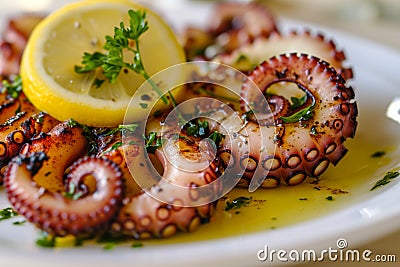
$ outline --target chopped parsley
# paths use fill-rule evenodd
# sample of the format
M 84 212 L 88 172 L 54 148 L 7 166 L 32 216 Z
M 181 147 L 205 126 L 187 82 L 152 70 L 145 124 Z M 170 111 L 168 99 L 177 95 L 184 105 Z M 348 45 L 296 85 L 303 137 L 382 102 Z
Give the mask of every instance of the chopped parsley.
M 251 203 L 252 199 L 252 197 L 247 197 L 242 196 L 235 198 L 232 202 L 226 201 L 224 210 L 227 211 L 234 209 L 239 209 L 244 206 L 246 206 Z
M 131 245 L 132 248 L 136 248 L 143 247 L 143 243 L 141 242 L 133 242 Z
M 286 117 L 285 116 L 281 116 L 280 119 L 285 123 L 292 123 L 297 122 L 310 120 L 313 116 L 314 114 L 313 110 L 315 107 L 315 102 L 313 102 L 310 106 L 306 107 L 291 115 Z
M 2 88 L 0 89 L 1 93 L 6 93 L 13 98 L 18 98 L 22 91 L 22 80 L 20 76 L 18 75 L 14 77 L 9 81 L 7 80 L 3 80 L 2 83 Z
M 208 137 L 210 139 L 214 142 L 217 148 L 218 148 L 221 142 L 225 137 L 226 136 L 216 131 L 212 132 Z
M 145 146 L 147 153 L 154 154 L 157 148 L 161 147 L 163 143 L 163 139 L 159 136 L 158 136 L 156 132 L 150 132 L 147 136 L 143 137 L 145 138 Z
M 307 94 L 304 94 L 302 97 L 298 98 L 295 97 L 291 97 L 291 102 L 292 102 L 290 106 L 291 109 L 295 109 L 300 107 L 306 103 L 307 99 Z
M 13 217 L 18 215 L 18 214 L 13 208 L 9 207 L 5 208 L 1 210 L 0 211 L 0 221 L 3 220 L 9 219 Z
M 387 153 L 384 151 L 378 151 L 374 153 L 370 156 L 373 158 L 378 158 L 382 157 Z
M 135 132 L 138 126 L 139 125 L 134 123 L 132 124 L 127 124 L 119 125 L 118 127 L 107 129 L 104 133 L 103 131 L 102 136 L 110 136 L 115 134 L 119 132 L 125 133 L 126 132 Z
M 395 171 L 391 172 L 387 172 L 383 178 L 376 182 L 372 188 L 369 190 L 372 191 L 377 188 L 385 185 L 391 182 L 393 180 L 391 179 L 397 178 L 400 174 L 400 172 L 398 171 Z
M 206 121 L 202 121 L 199 119 L 195 120 L 195 122 L 191 121 L 190 121 L 185 124 L 183 128 L 185 129 L 188 135 L 196 137 L 207 137 L 209 134 L 209 123 Z
M 325 200 L 333 201 L 334 200 L 333 196 L 329 196 L 325 198 L 327 199 Z
M 116 142 L 111 146 L 101 153 L 101 155 L 104 155 L 110 152 L 118 149 L 118 148 L 123 146 L 123 142 L 121 141 L 117 141 L 119 142 Z
M 82 128 L 83 134 L 87 140 L 89 144 L 89 147 L 88 154 L 94 154 L 97 152 L 98 148 L 94 133 L 92 132 L 91 128 L 86 125 L 78 123 L 78 122 L 71 118 L 71 119 L 68 120 L 67 125 L 70 127 L 78 127 Z
M 146 18 L 146 12 L 138 10 L 128 10 L 129 20 L 129 26 L 125 27 L 125 23 L 121 21 L 119 27 L 114 27 L 114 32 L 113 36 L 105 35 L 105 43 L 103 48 L 107 53 L 95 52 L 93 54 L 85 52 L 82 57 L 81 66 L 75 65 L 75 72 L 80 74 L 94 71 L 97 69 L 101 69 L 104 76 L 110 83 L 115 83 L 122 70 L 131 70 L 142 76 L 146 79 L 161 98 L 165 104 L 170 103 L 168 99 L 162 92 L 155 82 L 151 79 L 144 66 L 140 49 L 139 40 L 140 38 L 149 28 L 148 22 Z M 131 58 L 132 62 L 125 61 L 124 56 L 124 52 L 128 52 L 133 54 Z M 173 107 L 176 107 L 176 103 L 171 92 L 168 92 Z M 103 84 L 103 80 L 97 79 L 93 85 L 99 87 Z
M 47 232 L 41 231 L 39 238 L 36 240 L 36 244 L 41 247 L 55 247 L 56 245 L 56 240 L 55 242 L 56 237 L 48 234 Z
M 13 222 L 13 225 L 23 225 L 28 221 L 24 220 L 21 220 L 23 221 L 17 221 Z
M 210 134 L 209 123 L 206 121 L 202 121 L 199 119 L 196 120 L 187 122 L 183 127 L 187 134 L 194 137 L 201 138 L 208 138 L 213 141 L 217 148 L 218 148 L 225 135 L 222 134 L 216 131 L 211 132 Z
M 82 191 L 78 191 L 77 189 L 77 185 L 76 185 L 73 183 L 69 183 L 68 187 L 68 191 L 64 193 L 64 197 L 74 200 L 76 200 L 83 196 L 84 194 L 84 192 Z
M 111 243 L 106 243 L 103 247 L 104 250 L 113 250 L 115 248 L 116 244 L 117 243 L 109 242 Z

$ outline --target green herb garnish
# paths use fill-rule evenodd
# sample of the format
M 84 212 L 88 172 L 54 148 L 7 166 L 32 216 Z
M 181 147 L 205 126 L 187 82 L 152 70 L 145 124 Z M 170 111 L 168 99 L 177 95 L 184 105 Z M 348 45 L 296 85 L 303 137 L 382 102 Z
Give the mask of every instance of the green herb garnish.
M 292 102 L 290 106 L 291 109 L 295 109 L 300 107 L 306 103 L 308 96 L 307 98 L 307 94 L 304 94 L 303 96 L 299 98 L 293 97 L 291 97 L 291 102 Z
M 56 243 L 55 239 L 56 237 L 49 234 L 43 231 L 40 234 L 39 238 L 36 240 L 36 244 L 39 246 L 44 247 L 55 247 Z
M 1 210 L 0 211 L 0 221 L 3 220 L 9 219 L 13 217 L 18 215 L 18 214 L 13 208 L 9 207 L 5 208 Z
M 183 128 L 185 129 L 188 135 L 196 137 L 205 137 L 209 135 L 209 123 L 206 121 L 202 121 L 198 119 L 194 122 L 190 121 L 185 124 Z
M 109 243 L 106 243 L 103 247 L 104 250 L 111 250 L 115 248 L 116 244 L 117 243 L 111 243 L 113 242 Z
M 24 220 L 21 220 L 23 221 L 17 221 L 13 222 L 13 225 L 23 225 L 28 221 Z
M 75 66 L 75 71 L 78 73 L 84 73 L 91 72 L 99 68 L 102 69 L 102 73 L 110 83 L 114 83 L 123 69 L 131 70 L 144 77 L 166 104 L 169 102 L 155 82 L 151 79 L 144 66 L 141 55 L 139 43 L 139 39 L 149 28 L 148 22 L 146 19 L 146 12 L 130 10 L 128 11 L 129 19 L 129 27 L 126 27 L 122 21 L 119 26 L 114 28 L 114 36 L 105 36 L 106 42 L 103 47 L 106 53 L 96 52 L 92 54 L 85 52 L 82 58 L 81 64 L 84 66 Z M 132 62 L 125 61 L 124 56 L 125 51 L 132 53 Z M 169 94 L 173 107 L 175 107 L 176 103 L 170 91 Z M 97 79 L 94 85 L 98 87 L 102 85 L 102 80 Z
M 222 134 L 216 131 L 212 132 L 208 137 L 210 139 L 214 142 L 217 148 L 218 148 L 223 138 L 225 138 L 225 135 Z
M 333 196 L 330 196 L 326 197 L 327 200 L 332 201 L 334 200 Z
M 143 137 L 145 138 L 145 147 L 147 152 L 151 154 L 154 154 L 157 148 L 161 147 L 163 143 L 163 141 L 159 135 L 158 137 L 156 132 L 150 132 L 147 136 Z
M 143 243 L 141 242 L 133 242 L 131 246 L 132 248 L 136 248 L 143 247 Z
M 71 183 L 67 186 L 69 186 L 68 191 L 64 193 L 64 197 L 74 200 L 76 200 L 83 196 L 84 193 L 81 191 L 77 191 L 77 186 L 73 183 Z
M 227 211 L 228 211 L 232 209 L 238 209 L 249 204 L 250 203 L 252 199 L 251 197 L 247 197 L 241 196 L 236 198 L 231 202 L 227 201 L 224 210 Z
M 93 154 L 97 153 L 98 147 L 95 136 L 92 131 L 91 128 L 86 125 L 78 123 L 78 122 L 71 118 L 67 121 L 67 125 L 70 127 L 78 127 L 82 128 L 82 133 L 85 137 L 87 140 L 89 144 L 89 147 L 88 154 Z
M 391 182 L 392 179 L 397 178 L 400 174 L 400 172 L 396 171 L 394 172 L 387 172 L 383 178 L 375 183 L 375 185 L 369 190 L 371 191 L 377 188 L 387 184 Z
M 310 106 L 306 107 L 291 115 L 286 117 L 283 116 L 279 118 L 285 123 L 292 123 L 297 122 L 310 120 L 313 116 L 314 115 L 313 110 L 315 107 L 315 100 L 313 100 L 313 102 Z
M 374 153 L 370 156 L 373 158 L 378 158 L 382 157 L 387 153 L 384 151 L 378 151 Z
M 22 80 L 20 76 L 18 75 L 14 77 L 9 81 L 7 80 L 3 80 L 2 83 L 1 93 L 6 93 L 13 98 L 18 98 L 22 91 Z

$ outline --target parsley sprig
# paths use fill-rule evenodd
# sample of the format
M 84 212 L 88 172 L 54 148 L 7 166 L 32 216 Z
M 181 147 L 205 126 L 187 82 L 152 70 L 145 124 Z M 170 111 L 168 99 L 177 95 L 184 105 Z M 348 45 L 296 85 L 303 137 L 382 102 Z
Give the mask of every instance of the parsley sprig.
M 114 28 L 114 35 L 105 37 L 106 41 L 103 47 L 106 53 L 99 52 L 89 53 L 85 52 L 82 58 L 81 64 L 84 66 L 75 66 L 75 71 L 78 73 L 85 73 L 94 71 L 100 68 L 104 76 L 110 83 L 114 83 L 123 69 L 129 69 L 143 76 L 167 105 L 169 102 L 155 82 L 150 77 L 144 66 L 140 50 L 139 39 L 149 28 L 148 22 L 146 19 L 146 12 L 138 10 L 128 10 L 129 20 L 129 26 L 125 28 L 125 25 L 122 21 L 119 26 Z M 125 61 L 124 56 L 125 51 L 133 53 L 132 62 Z M 95 86 L 99 87 L 103 84 L 104 80 L 96 79 Z M 176 103 L 171 93 L 168 92 L 173 107 L 175 107 Z
M 18 98 L 22 91 L 22 80 L 20 76 L 18 75 L 15 76 L 10 78 L 10 80 L 3 80 L 1 84 L 2 86 L 0 90 L 1 93 L 6 93 L 13 98 Z
M 158 136 L 156 132 L 151 132 L 146 136 L 144 136 L 145 146 L 147 152 L 153 154 L 154 154 L 157 149 L 157 148 L 161 147 L 164 141 L 165 140 Z
M 397 178 L 400 174 L 400 172 L 396 171 L 390 171 L 386 173 L 382 179 L 378 180 L 370 190 L 371 191 L 372 191 L 377 188 L 385 185 L 389 183 L 395 178 Z
M 296 112 L 289 116 L 281 116 L 280 119 L 285 123 L 291 123 L 310 120 L 313 117 L 314 113 L 313 111 L 315 107 L 316 103 L 314 98 L 313 97 L 312 102 L 309 106 L 308 106 Z M 296 98 L 292 97 L 291 100 L 292 102 L 291 109 L 299 108 L 307 102 L 307 94 L 304 95 L 304 96 L 300 98 Z
M 1 210 L 0 211 L 0 221 L 3 220 L 9 219 L 13 217 L 18 215 L 18 214 L 13 208 L 9 207 L 5 208 Z

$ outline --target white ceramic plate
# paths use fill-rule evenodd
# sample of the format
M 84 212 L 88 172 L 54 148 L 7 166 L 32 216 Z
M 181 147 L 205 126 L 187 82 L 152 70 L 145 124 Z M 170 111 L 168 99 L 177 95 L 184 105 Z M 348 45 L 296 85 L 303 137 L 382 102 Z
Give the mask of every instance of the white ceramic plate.
M 340 238 L 345 238 L 350 245 L 354 247 L 398 229 L 400 224 L 400 184 L 396 180 L 383 188 L 372 192 L 366 190 L 364 196 L 332 213 L 299 223 L 277 229 L 238 235 L 231 237 L 188 243 L 158 246 L 148 246 L 135 250 L 125 247 L 120 247 L 110 252 L 91 246 L 76 248 L 41 249 L 33 244 L 38 235 L 31 226 L 15 227 L 8 221 L 0 221 L 0 266 L 72 266 L 76 267 L 89 266 L 150 266 L 253 266 L 266 263 L 257 260 L 257 252 L 266 247 L 276 250 L 308 249 L 321 250 L 330 247 L 337 248 L 336 241 Z M 362 136 L 363 141 L 393 148 L 392 155 L 399 155 L 400 133 L 400 124 L 386 117 L 387 107 L 396 96 L 400 96 L 400 77 L 396 66 L 400 66 L 400 54 L 384 47 L 328 29 L 320 29 L 333 37 L 345 50 L 348 56 L 348 60 L 355 69 L 356 78 L 353 84 L 356 91 L 359 110 L 359 125 L 356 136 Z M 201 23 L 209 7 L 202 4 L 185 4 L 181 1 L 176 1 L 174 6 L 169 0 L 169 5 L 158 5 L 158 7 L 178 29 L 187 23 Z M 281 24 L 284 28 L 299 27 L 305 24 L 284 19 Z M 8 206 L 4 193 L 0 191 L 0 207 Z M 384 166 L 388 171 L 396 166 L 395 161 Z M 385 172 L 384 169 L 371 175 Z M 7 9 L 15 13 L 16 9 Z M 318 29 L 313 24 L 312 29 Z M 8 3 L 9 8 L 14 4 Z

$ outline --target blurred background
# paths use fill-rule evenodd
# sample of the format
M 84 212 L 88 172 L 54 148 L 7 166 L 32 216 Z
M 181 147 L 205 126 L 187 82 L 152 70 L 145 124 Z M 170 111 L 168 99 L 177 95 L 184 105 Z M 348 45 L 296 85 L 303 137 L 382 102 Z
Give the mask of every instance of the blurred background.
M 325 26 L 332 27 L 345 32 L 363 37 L 391 47 L 400 50 L 400 0 L 337 0 L 333 1 L 327 0 L 321 0 L 317 1 L 309 0 L 265 0 L 260 2 L 265 3 L 276 14 L 290 18 L 309 22 Z
M 257 0 L 257 2 L 261 2 L 271 9 L 275 15 L 308 22 L 330 27 L 372 40 L 393 48 L 400 50 L 400 0 L 317 0 Z M 18 0 L 8 1 L 2 0 L 0 3 L 0 14 L 15 11 L 11 7 L 19 6 L 19 10 L 32 11 L 42 11 L 51 8 L 56 8 L 68 2 L 75 2 L 80 0 Z M 154 4 L 156 6 L 172 8 L 185 5 L 189 2 L 213 2 L 209 0 L 196 1 L 182 0 L 139 0 L 137 1 Z M 252 1 L 250 0 L 241 0 L 244 1 Z

